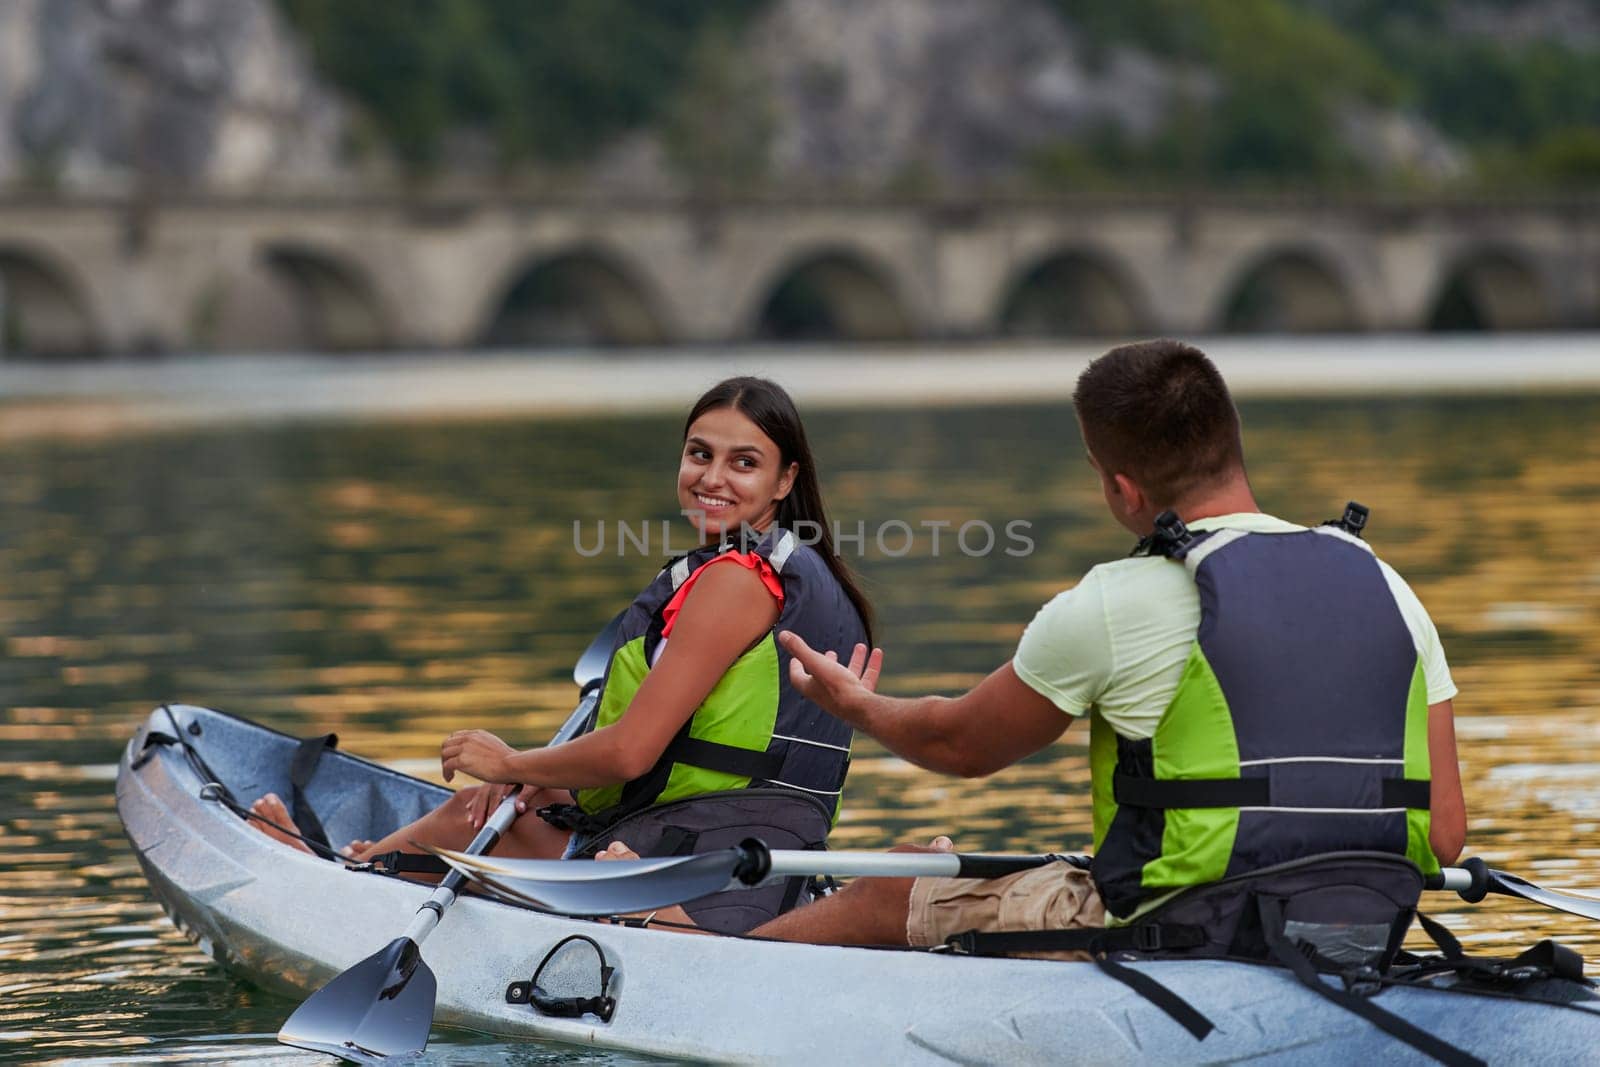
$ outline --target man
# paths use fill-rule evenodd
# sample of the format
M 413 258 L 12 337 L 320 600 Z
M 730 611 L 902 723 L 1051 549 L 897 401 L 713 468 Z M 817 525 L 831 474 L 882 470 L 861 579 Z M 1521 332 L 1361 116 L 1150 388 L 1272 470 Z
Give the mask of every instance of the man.
M 849 665 L 821 656 L 793 634 L 782 635 L 796 689 L 919 767 L 966 777 L 988 776 L 1053 743 L 1077 716 L 1090 715 L 1096 857 L 1091 874 L 1063 861 L 997 880 L 868 878 L 754 931 L 767 937 L 823 943 L 936 945 L 957 932 L 1095 927 L 1140 916 L 1180 889 L 1317 853 L 1356 849 L 1404 853 L 1426 871 L 1457 859 L 1465 839 L 1465 816 L 1453 730 L 1453 685 L 1435 628 L 1409 587 L 1349 530 L 1302 528 L 1260 512 L 1246 477 L 1238 414 L 1219 372 L 1198 348 L 1165 339 L 1117 347 L 1087 367 L 1078 382 L 1073 405 L 1111 516 L 1141 539 L 1148 553 L 1098 566 L 1037 612 L 1012 659 L 963 696 L 896 699 L 873 692 L 881 656 L 857 655 Z

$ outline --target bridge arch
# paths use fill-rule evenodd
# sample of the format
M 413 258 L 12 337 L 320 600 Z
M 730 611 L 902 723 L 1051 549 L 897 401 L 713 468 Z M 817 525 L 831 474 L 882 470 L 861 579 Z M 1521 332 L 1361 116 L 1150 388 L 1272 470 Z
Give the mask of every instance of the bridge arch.
M 69 357 L 98 354 L 104 347 L 89 307 L 85 288 L 73 270 L 45 250 L 26 245 L 0 244 L 0 352 L 6 356 Z
M 241 267 L 203 287 L 191 310 L 191 341 L 198 346 L 222 350 L 346 351 L 382 349 L 394 341 L 389 316 L 365 267 L 341 252 L 299 242 L 273 242 L 260 245 Z
M 584 247 L 522 260 L 492 303 L 493 309 L 478 336 L 479 344 L 490 347 L 531 347 L 551 345 L 658 345 L 669 339 L 658 296 L 638 272 L 617 255 L 598 248 Z
M 1271 250 L 1248 263 L 1224 292 L 1224 298 L 1215 321 L 1221 331 L 1244 333 L 1302 333 L 1359 331 L 1365 328 L 1351 285 L 1335 261 L 1320 251 L 1302 245 Z
M 997 330 L 1004 335 L 1030 337 L 1127 335 L 1143 331 L 1149 322 L 1146 301 L 1127 270 L 1111 256 L 1092 249 L 1073 247 L 1056 250 L 1021 267 L 1006 286 L 997 318 Z
M 1489 331 L 1541 329 L 1558 325 L 1555 302 L 1543 276 L 1530 260 L 1508 245 L 1487 245 L 1473 248 L 1454 258 L 1442 272 L 1428 307 L 1425 329 L 1436 331 Z
M 785 341 L 901 341 L 912 336 L 913 324 L 905 302 L 889 272 L 871 256 L 854 249 L 832 246 L 799 253 L 786 261 L 772 276 L 764 291 L 751 331 L 758 339 Z

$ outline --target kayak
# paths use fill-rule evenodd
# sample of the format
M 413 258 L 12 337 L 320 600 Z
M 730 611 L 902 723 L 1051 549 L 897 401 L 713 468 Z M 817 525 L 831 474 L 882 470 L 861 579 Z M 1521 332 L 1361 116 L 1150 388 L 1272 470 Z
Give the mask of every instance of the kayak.
M 1317 1064 L 1424 1061 L 1422 1054 L 1304 987 L 1288 971 L 1260 964 L 1211 960 L 1144 961 L 1127 964 L 1185 1000 L 1216 1025 L 1202 1041 L 1135 989 L 1090 963 L 971 957 L 939 952 L 801 945 L 625 926 L 557 915 L 468 894 L 450 908 L 421 951 L 438 980 L 435 1023 L 487 1033 L 701 1061 L 744 1063 L 1100 1063 L 1262 1060 Z M 430 894 L 429 886 L 340 865 L 281 845 L 249 825 L 222 798 L 246 804 L 269 790 L 287 798 L 298 739 L 221 712 L 188 705 L 163 705 L 135 732 L 122 757 L 116 783 L 117 811 L 155 896 L 176 926 L 223 967 L 299 1001 L 395 938 Z M 1600 1062 L 1600 1000 L 1584 983 L 1541 981 L 1540 1000 L 1453 988 L 1442 985 L 1387 988 L 1372 998 L 1387 1011 L 1488 1062 Z M 319 759 L 302 792 L 334 843 L 380 836 L 436 807 L 449 791 L 330 747 Z M 529 1004 L 528 984 L 541 959 L 574 934 L 591 938 L 611 968 L 609 1016 L 560 1017 Z

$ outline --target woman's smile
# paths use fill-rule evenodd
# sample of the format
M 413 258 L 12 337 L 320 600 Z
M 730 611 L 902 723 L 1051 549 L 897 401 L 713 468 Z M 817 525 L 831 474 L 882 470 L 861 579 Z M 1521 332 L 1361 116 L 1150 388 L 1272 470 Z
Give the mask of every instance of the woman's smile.
M 719 408 L 704 412 L 688 429 L 681 458 L 678 485 L 680 507 L 705 541 L 723 538 L 745 526 L 762 531 L 774 520 L 778 502 L 788 495 L 798 466 L 784 463 L 778 446 L 747 416 L 735 408 Z

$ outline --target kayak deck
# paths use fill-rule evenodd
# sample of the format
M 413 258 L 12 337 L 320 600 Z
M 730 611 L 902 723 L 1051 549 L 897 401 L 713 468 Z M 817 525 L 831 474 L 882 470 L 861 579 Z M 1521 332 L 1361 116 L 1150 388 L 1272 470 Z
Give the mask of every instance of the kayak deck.
M 457 902 L 422 949 L 438 980 L 436 1022 L 484 1032 L 719 1062 L 888 1062 L 1122 1063 L 1160 1059 L 1344 1064 L 1368 1056 L 1388 1062 L 1423 1062 L 1419 1054 L 1302 987 L 1286 971 L 1218 960 L 1133 963 L 1208 1016 L 1218 1028 L 1201 1043 L 1147 1000 L 1088 964 L 775 943 L 632 928 L 537 913 L 471 895 Z M 156 896 L 176 925 L 219 963 L 287 996 L 301 998 L 396 937 L 430 892 L 419 884 L 357 871 L 279 845 L 202 792 L 213 777 L 245 804 L 267 790 L 286 796 L 295 739 L 212 710 L 177 705 L 154 712 L 128 745 L 117 778 L 118 812 Z M 1600 1062 L 1600 1000 L 1570 982 L 1574 1003 L 1559 1005 L 1425 988 L 1386 989 L 1376 1003 L 1488 1061 Z M 335 844 L 390 831 L 436 806 L 448 791 L 345 753 L 328 751 L 306 788 L 311 803 Z M 507 1003 L 507 985 L 526 981 L 551 947 L 574 932 L 595 938 L 614 967 L 617 1008 L 611 1020 L 547 1018 L 525 1003 Z M 178 729 L 205 763 L 199 768 L 176 743 L 144 747 L 149 732 L 172 735 Z

